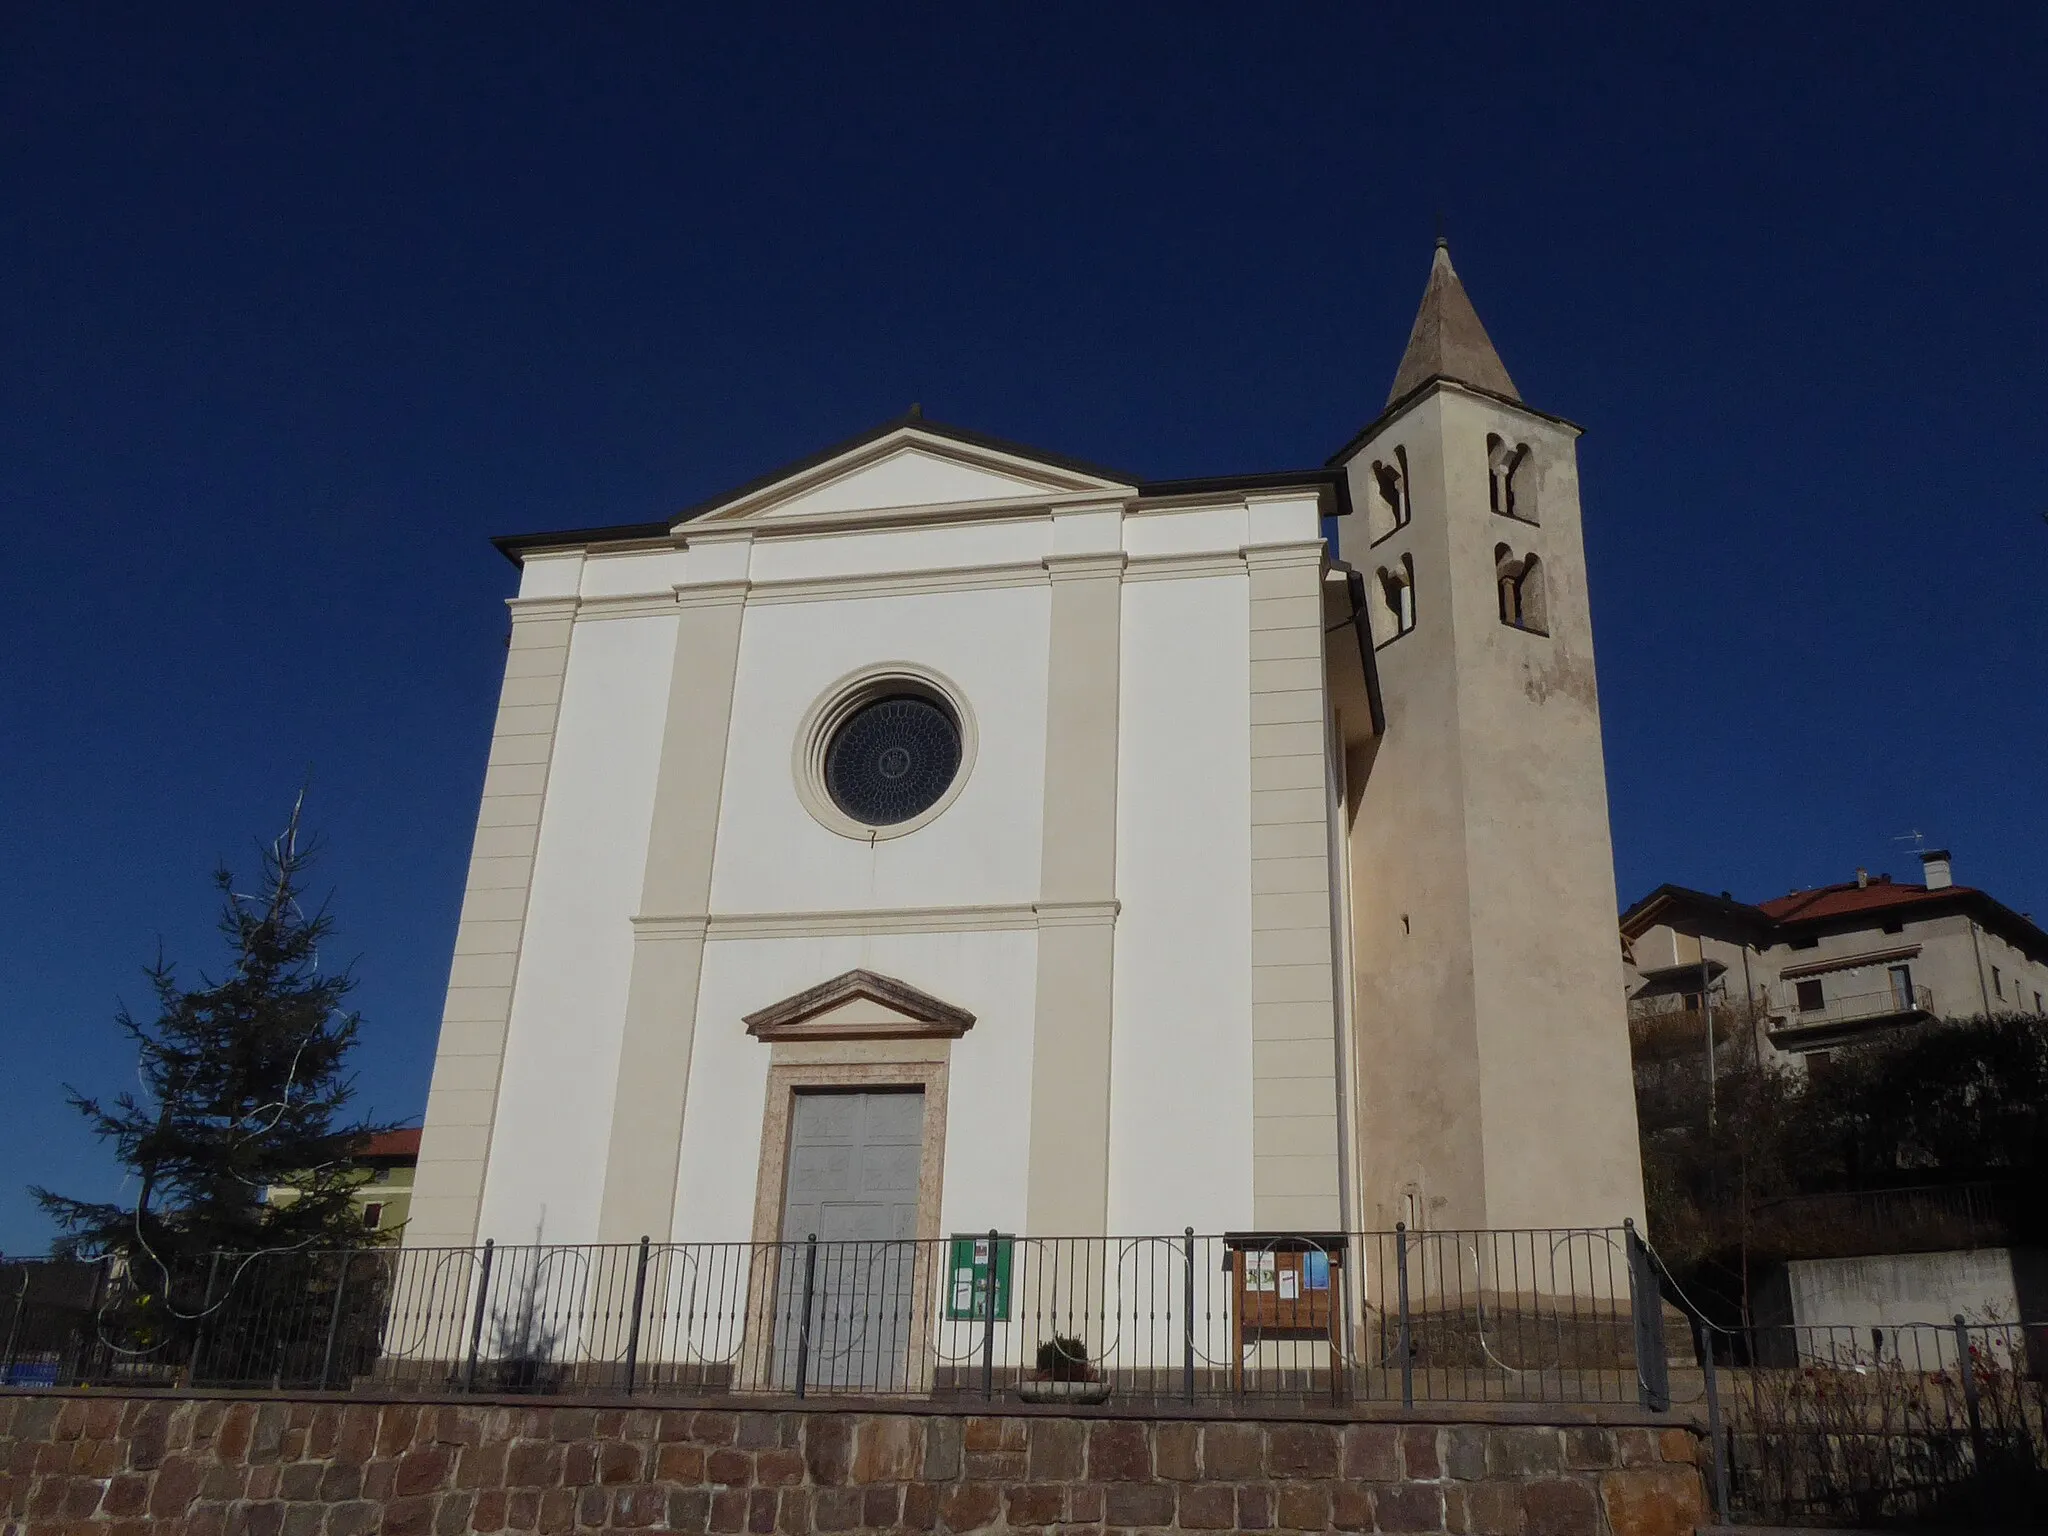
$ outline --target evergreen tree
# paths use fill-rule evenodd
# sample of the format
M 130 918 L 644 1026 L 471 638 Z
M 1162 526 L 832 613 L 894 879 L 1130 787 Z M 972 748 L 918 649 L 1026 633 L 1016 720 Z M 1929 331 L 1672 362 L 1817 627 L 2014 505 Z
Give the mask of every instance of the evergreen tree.
M 368 1176 L 350 1160 L 363 1139 L 390 1126 L 340 1121 L 354 1088 L 343 1066 L 359 1030 L 360 1015 L 343 1008 L 356 983 L 346 968 L 323 967 L 321 949 L 333 930 L 328 910 L 306 911 L 301 892 L 315 848 L 301 845 L 297 807 L 285 833 L 262 853 L 256 894 L 238 894 L 226 868 L 213 877 L 222 899 L 220 927 L 232 957 L 225 976 L 187 989 L 162 955 L 147 971 L 156 999 L 156 1018 L 144 1023 L 123 1007 L 116 1021 L 139 1047 L 142 1094 L 124 1090 L 110 1102 L 70 1089 L 71 1101 L 131 1173 L 136 1195 L 118 1203 L 79 1200 L 37 1188 L 34 1196 L 67 1233 L 64 1245 L 83 1255 L 120 1254 L 143 1285 L 169 1284 L 217 1251 L 245 1253 L 360 1244 L 368 1239 L 350 1192 Z M 285 1186 L 297 1195 L 268 1204 L 262 1195 L 268 1186 Z

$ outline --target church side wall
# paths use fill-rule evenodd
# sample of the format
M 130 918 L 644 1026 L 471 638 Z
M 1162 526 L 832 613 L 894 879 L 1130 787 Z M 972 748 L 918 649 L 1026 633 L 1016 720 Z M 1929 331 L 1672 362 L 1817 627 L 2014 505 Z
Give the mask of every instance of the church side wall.
M 633 940 L 630 921 L 638 910 L 676 626 L 673 616 L 579 620 L 574 625 L 509 1028 L 503 1077 L 478 1235 L 502 1242 L 593 1242 L 596 1238 Z

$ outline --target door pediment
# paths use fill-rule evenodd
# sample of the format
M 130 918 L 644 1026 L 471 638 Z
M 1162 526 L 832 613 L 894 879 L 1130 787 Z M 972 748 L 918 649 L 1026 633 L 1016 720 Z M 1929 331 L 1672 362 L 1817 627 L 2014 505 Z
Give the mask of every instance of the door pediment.
M 858 968 L 743 1017 L 747 1033 L 765 1042 L 880 1039 L 959 1038 L 976 1022 L 973 1014 L 900 980 Z

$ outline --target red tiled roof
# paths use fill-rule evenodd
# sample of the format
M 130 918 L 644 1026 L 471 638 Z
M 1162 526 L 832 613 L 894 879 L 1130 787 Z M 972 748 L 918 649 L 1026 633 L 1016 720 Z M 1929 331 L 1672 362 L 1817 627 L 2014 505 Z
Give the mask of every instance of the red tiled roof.
M 356 1155 L 365 1158 L 418 1158 L 421 1136 L 421 1128 L 413 1127 L 381 1133 L 367 1138 Z
M 1971 887 L 1956 885 L 1930 890 L 1923 885 L 1874 881 L 1863 887 L 1852 881 L 1794 893 L 1755 904 L 1776 922 L 1795 922 L 1873 912 L 1959 898 L 1980 897 L 1982 893 Z

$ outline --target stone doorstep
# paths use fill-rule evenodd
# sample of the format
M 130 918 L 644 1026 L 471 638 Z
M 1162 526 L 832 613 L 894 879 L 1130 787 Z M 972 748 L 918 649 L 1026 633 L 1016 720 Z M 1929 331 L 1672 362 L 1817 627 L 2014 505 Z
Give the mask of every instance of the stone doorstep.
M 1376 1401 L 1339 1408 L 1243 1403 L 1119 1405 L 1114 1398 L 1102 1405 L 1034 1404 L 1012 1398 L 944 1400 L 882 1397 L 851 1398 L 748 1396 L 678 1398 L 619 1394 L 563 1396 L 552 1395 L 411 1393 L 395 1391 L 262 1393 L 236 1389 L 93 1387 L 39 1388 L 0 1386 L 0 1398 L 335 1404 L 455 1407 L 850 1414 L 945 1418 L 996 1417 L 1106 1420 L 1281 1423 L 1535 1426 L 1557 1428 L 1705 1428 L 1704 1406 L 1688 1404 L 1660 1413 L 1631 1404 L 1550 1402 L 1418 1402 L 1412 1407 Z

